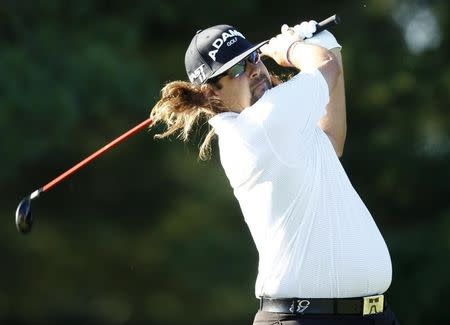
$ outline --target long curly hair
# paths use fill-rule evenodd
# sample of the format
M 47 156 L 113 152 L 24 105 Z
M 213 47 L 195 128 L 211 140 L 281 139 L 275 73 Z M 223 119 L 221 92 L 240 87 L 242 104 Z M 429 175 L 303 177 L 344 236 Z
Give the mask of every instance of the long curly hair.
M 194 127 L 200 123 L 208 120 L 217 114 L 230 111 L 230 108 L 226 107 L 220 98 L 214 95 L 213 88 L 219 86 L 215 84 L 210 84 L 196 85 L 192 83 L 184 81 L 174 81 L 166 84 L 161 91 L 161 97 L 151 110 L 151 117 L 154 125 L 161 123 L 165 124 L 166 130 L 162 133 L 155 135 L 155 138 L 165 138 L 170 136 L 176 134 L 178 138 L 184 141 L 188 141 L 192 132 Z M 202 160 L 208 160 L 211 156 L 211 142 L 215 134 L 214 129 L 208 125 L 209 130 L 201 142 L 199 150 L 199 158 Z M 281 81 L 279 77 L 271 74 L 272 86 L 278 85 Z

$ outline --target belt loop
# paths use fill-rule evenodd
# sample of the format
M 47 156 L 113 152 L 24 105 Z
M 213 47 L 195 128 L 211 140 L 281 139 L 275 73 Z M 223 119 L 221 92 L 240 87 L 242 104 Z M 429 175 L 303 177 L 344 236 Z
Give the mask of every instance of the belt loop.
M 263 297 L 260 297 L 259 300 L 259 310 L 262 310 L 263 304 Z
M 335 298 L 333 300 L 333 311 L 336 315 L 338 312 L 338 300 L 339 299 Z

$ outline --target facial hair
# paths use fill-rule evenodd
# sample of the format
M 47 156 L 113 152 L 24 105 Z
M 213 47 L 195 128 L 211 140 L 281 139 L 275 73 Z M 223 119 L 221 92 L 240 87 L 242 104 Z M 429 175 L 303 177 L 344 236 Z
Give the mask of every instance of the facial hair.
M 272 84 L 270 80 L 267 76 L 263 75 L 262 75 L 257 79 L 253 81 L 251 88 L 250 86 L 251 93 L 251 97 L 250 104 L 252 105 L 258 101 L 263 95 L 267 90 L 272 88 Z M 261 83 L 262 81 L 265 86 L 263 90 L 259 90 L 262 85 L 257 85 Z

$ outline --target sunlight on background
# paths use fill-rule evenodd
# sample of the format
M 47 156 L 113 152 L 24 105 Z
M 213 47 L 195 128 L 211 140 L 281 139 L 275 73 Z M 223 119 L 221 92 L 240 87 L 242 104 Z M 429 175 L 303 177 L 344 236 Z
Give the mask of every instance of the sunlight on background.
M 392 17 L 402 30 L 405 43 L 411 54 L 416 55 L 426 54 L 424 52 L 438 49 L 441 45 L 443 37 L 441 28 L 435 12 L 425 3 L 420 3 L 416 1 L 401 1 L 397 7 L 393 10 Z M 420 152 L 425 155 L 434 156 L 442 156 L 446 154 L 450 151 L 450 140 L 445 120 L 439 115 L 433 116 L 423 116 L 421 119 L 422 141 Z M 427 110 L 436 108 L 440 103 L 436 105 L 428 105 Z
M 433 49 L 439 47 L 442 38 L 441 33 L 435 14 L 427 7 L 412 3 L 402 2 L 393 12 L 393 17 L 396 22 L 403 29 L 403 36 L 407 46 L 410 51 L 415 54 L 419 54 L 428 49 Z

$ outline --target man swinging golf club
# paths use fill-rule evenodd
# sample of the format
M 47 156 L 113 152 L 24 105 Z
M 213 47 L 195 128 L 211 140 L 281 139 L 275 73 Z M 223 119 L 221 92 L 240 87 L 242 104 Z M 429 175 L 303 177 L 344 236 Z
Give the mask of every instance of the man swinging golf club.
M 253 45 L 234 26 L 220 25 L 196 32 L 185 54 L 185 65 L 190 82 L 177 81 L 167 84 L 162 90 L 162 96 L 151 112 L 152 122 L 163 122 L 167 128 L 159 137 L 165 137 L 177 132 L 186 141 L 197 120 L 207 118 L 212 127 L 200 148 L 200 158 L 208 158 L 211 138 L 218 134 L 221 163 L 232 186 L 259 253 L 259 266 L 255 292 L 261 306 L 255 317 L 255 324 L 398 324 L 383 295 L 391 283 L 391 261 L 387 247 L 371 215 L 350 182 L 339 160 L 342 154 L 346 135 L 346 118 L 343 70 L 339 45 L 331 33 L 324 31 L 312 37 L 317 25 L 311 20 L 291 28 L 283 24 L 280 34 L 269 41 Z M 260 59 L 261 55 L 268 56 L 281 66 L 295 68 L 301 71 L 288 81 L 282 82 L 268 71 Z

